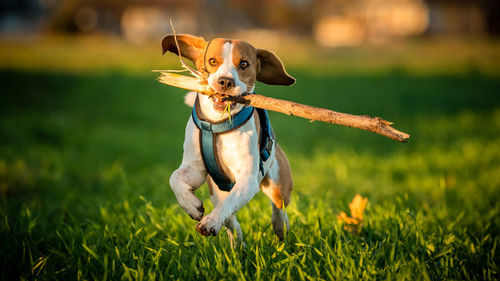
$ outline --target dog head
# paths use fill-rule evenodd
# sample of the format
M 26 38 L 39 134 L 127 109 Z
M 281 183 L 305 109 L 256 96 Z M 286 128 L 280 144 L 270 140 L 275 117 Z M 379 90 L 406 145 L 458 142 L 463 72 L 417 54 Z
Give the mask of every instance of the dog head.
M 245 41 L 217 38 L 207 42 L 202 38 L 189 35 L 177 35 L 177 41 L 182 56 L 192 61 L 196 66 L 207 78 L 208 85 L 217 93 L 234 96 L 240 95 L 253 92 L 256 80 L 271 85 L 291 85 L 295 83 L 295 79 L 287 73 L 280 59 L 272 52 L 254 47 Z M 168 51 L 178 55 L 178 50 L 175 41 L 174 35 L 166 35 L 162 41 L 163 55 Z M 225 107 L 223 103 L 218 104 L 216 100 L 214 107 L 218 109 Z

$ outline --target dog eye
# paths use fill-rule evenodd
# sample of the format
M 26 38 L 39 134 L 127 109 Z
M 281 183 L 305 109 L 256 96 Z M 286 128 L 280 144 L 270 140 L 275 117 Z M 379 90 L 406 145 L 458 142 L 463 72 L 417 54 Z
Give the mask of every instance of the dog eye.
M 247 61 L 243 60 L 240 62 L 240 68 L 243 69 L 247 68 L 249 65 L 249 63 Z
M 214 66 L 217 65 L 217 60 L 214 58 L 210 58 L 209 61 L 210 65 Z

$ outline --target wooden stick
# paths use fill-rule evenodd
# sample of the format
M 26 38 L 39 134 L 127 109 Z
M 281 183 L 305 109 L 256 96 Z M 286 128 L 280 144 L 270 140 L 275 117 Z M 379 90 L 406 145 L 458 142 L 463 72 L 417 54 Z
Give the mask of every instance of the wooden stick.
M 239 96 L 224 96 L 224 99 L 238 103 L 278 112 L 293 116 L 298 116 L 307 119 L 321 121 L 334 124 L 357 128 L 379 134 L 394 140 L 405 143 L 409 140 L 410 135 L 400 131 L 391 127 L 392 123 L 377 117 L 372 117 L 365 115 L 355 115 L 337 112 L 323 108 L 314 107 L 293 102 L 254 94 Z M 207 85 L 192 77 L 166 72 L 161 72 L 162 74 L 158 79 L 161 83 L 197 92 L 211 96 L 217 94 Z

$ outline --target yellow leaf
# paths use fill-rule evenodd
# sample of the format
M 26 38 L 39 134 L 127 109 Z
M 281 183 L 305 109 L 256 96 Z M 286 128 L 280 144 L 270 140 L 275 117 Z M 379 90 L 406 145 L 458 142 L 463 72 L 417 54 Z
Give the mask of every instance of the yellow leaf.
M 345 212 L 341 212 L 337 217 L 340 223 L 353 224 L 357 224 L 357 222 L 356 220 L 352 218 L 347 216 Z
M 367 198 L 364 198 L 358 194 L 357 194 L 349 205 L 350 210 L 351 212 L 351 216 L 356 219 L 360 221 L 364 220 L 363 219 L 363 215 L 365 207 L 367 203 Z
M 344 211 L 337 215 L 337 219 L 338 219 L 340 223 L 344 224 L 344 229 L 358 234 L 361 230 L 363 223 L 363 215 L 367 202 L 367 198 L 364 198 L 358 194 L 357 194 L 349 205 L 352 217 L 347 216 L 347 215 Z

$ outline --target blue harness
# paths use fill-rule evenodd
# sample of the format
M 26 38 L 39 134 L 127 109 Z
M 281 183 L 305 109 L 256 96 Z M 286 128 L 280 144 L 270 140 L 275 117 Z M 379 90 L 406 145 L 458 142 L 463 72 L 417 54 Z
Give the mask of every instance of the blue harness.
M 242 126 L 249 120 L 255 110 L 257 110 L 261 126 L 260 135 L 260 152 L 259 171 L 263 177 L 265 175 L 264 166 L 264 162 L 269 159 L 273 146 L 273 137 L 268 115 L 266 110 L 258 108 L 255 109 L 251 106 L 245 107 L 231 118 L 231 122 L 227 119 L 217 123 L 213 123 L 200 119 L 198 113 L 199 107 L 197 96 L 192 112 L 192 118 L 195 124 L 200 131 L 200 145 L 202 157 L 206 169 L 220 190 L 229 192 L 234 186 L 234 181 L 227 176 L 222 169 L 217 153 L 216 144 L 216 135 L 229 132 Z

